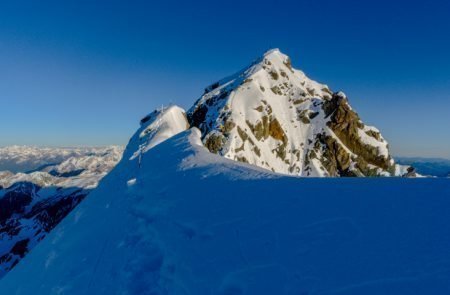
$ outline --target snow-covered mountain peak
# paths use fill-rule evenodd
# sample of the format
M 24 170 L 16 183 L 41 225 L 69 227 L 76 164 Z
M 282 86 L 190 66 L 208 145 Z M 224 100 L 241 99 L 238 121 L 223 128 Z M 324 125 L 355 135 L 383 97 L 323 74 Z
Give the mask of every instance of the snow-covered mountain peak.
M 264 53 L 265 58 L 266 57 L 274 54 L 282 54 L 279 48 L 273 48 L 268 50 Z
M 273 49 L 271 49 L 265 52 L 263 56 L 264 59 L 269 60 L 273 62 L 285 62 L 289 61 L 290 58 L 286 55 L 279 50 L 281 49 L 275 48 Z
M 191 126 L 198 127 L 202 132 L 202 139 L 205 145 L 210 151 L 238 161 L 245 162 L 284 174 L 306 176 L 347 176 L 392 175 L 396 172 L 394 163 L 390 156 L 387 143 L 376 128 L 365 125 L 349 104 L 346 95 L 342 92 L 333 92 L 327 85 L 319 83 L 307 77 L 304 72 L 293 68 L 289 57 L 276 49 L 267 52 L 250 65 L 237 73 L 207 87 L 205 92 L 188 112 L 188 119 Z

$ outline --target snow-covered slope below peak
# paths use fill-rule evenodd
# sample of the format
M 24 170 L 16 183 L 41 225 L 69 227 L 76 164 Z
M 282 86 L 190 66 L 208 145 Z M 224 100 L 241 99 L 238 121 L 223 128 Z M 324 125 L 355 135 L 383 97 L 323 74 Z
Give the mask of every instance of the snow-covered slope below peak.
M 342 92 L 333 93 L 328 86 L 311 80 L 301 71 L 293 69 L 289 57 L 275 49 L 270 51 L 243 70 L 206 88 L 202 96 L 188 112 L 188 118 L 191 125 L 199 128 L 202 132 L 202 139 L 205 145 L 210 151 L 234 160 L 245 162 L 284 174 L 306 176 L 352 176 L 393 175 L 395 171 L 394 163 L 389 153 L 388 144 L 375 127 L 366 126 L 349 104 L 346 95 Z
M 211 153 L 201 146 L 200 132 L 194 128 L 172 137 L 144 153 L 139 166 L 138 159 L 125 156 L 112 172 L 104 178 L 96 190 L 11 272 L 0 283 L 0 294 L 70 295 L 95 294 L 101 295 L 228 294 L 444 294 L 450 287 L 448 239 L 443 239 L 450 230 L 449 216 L 446 211 L 450 204 L 450 182 L 446 179 L 425 179 L 412 181 L 408 179 L 305 179 L 275 175 L 263 169 L 230 160 Z M 132 154 L 140 144 L 132 140 L 126 150 Z M 430 251 L 430 245 L 439 245 Z

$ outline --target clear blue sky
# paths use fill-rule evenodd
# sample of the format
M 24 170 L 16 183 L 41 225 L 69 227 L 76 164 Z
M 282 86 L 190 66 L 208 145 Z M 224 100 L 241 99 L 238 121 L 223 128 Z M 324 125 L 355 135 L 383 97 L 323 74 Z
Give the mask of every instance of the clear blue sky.
M 187 108 L 200 96 L 205 86 L 242 68 L 269 48 L 277 47 L 290 56 L 295 67 L 302 69 L 312 78 L 345 92 L 365 122 L 377 126 L 388 140 L 395 155 L 450 157 L 450 1 L 378 1 L 318 0 L 284 2 L 240 1 L 68 1 L 0 1 L 0 145 L 27 144 L 56 146 L 125 144 L 137 127 L 141 117 L 163 103 L 173 102 Z

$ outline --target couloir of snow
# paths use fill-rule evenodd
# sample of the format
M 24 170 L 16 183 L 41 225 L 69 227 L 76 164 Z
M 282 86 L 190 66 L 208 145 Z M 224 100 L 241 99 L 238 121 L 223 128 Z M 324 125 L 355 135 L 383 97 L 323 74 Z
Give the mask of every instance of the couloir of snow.
M 120 163 L 101 182 L 96 190 L 61 223 L 43 242 L 0 282 L 0 294 L 16 295 L 89 294 L 152 295 L 161 294 L 387 294 L 447 294 L 450 290 L 450 240 L 448 236 L 450 229 L 450 183 L 448 179 L 352 178 L 296 178 L 271 173 L 264 169 L 233 161 L 208 152 L 202 144 L 200 131 L 195 128 L 183 131 L 147 151 L 145 143 L 158 136 L 157 128 L 141 138 L 142 131 L 156 121 L 152 119 L 141 127 L 131 140 Z M 165 118 L 160 112 L 153 118 Z M 133 157 L 138 150 L 140 157 Z

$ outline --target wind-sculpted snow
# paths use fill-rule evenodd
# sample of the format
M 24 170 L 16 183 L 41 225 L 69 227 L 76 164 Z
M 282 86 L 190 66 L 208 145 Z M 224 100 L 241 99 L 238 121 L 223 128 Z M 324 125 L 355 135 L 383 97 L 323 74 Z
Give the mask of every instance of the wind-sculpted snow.
M 91 294 L 152 295 L 163 294 L 447 294 L 450 290 L 450 241 L 447 237 L 450 230 L 450 217 L 447 212 L 450 205 L 450 182 L 446 179 L 356 178 L 297 178 L 273 174 L 264 169 L 233 161 L 209 152 L 202 144 L 200 131 L 194 128 L 177 135 L 132 158 L 137 150 L 143 151 L 141 129 L 132 138 L 122 160 L 113 171 L 102 180 L 97 189 L 66 218 L 43 242 L 0 282 L 0 293 L 13 295 Z
M 134 136 L 132 140 L 139 141 L 139 146 L 132 157 L 133 159 L 139 156 L 155 146 L 177 134 L 188 129 L 190 127 L 184 110 L 177 106 L 170 106 L 170 107 L 159 109 L 149 114 L 141 120 L 141 126 L 138 132 L 138 136 Z

